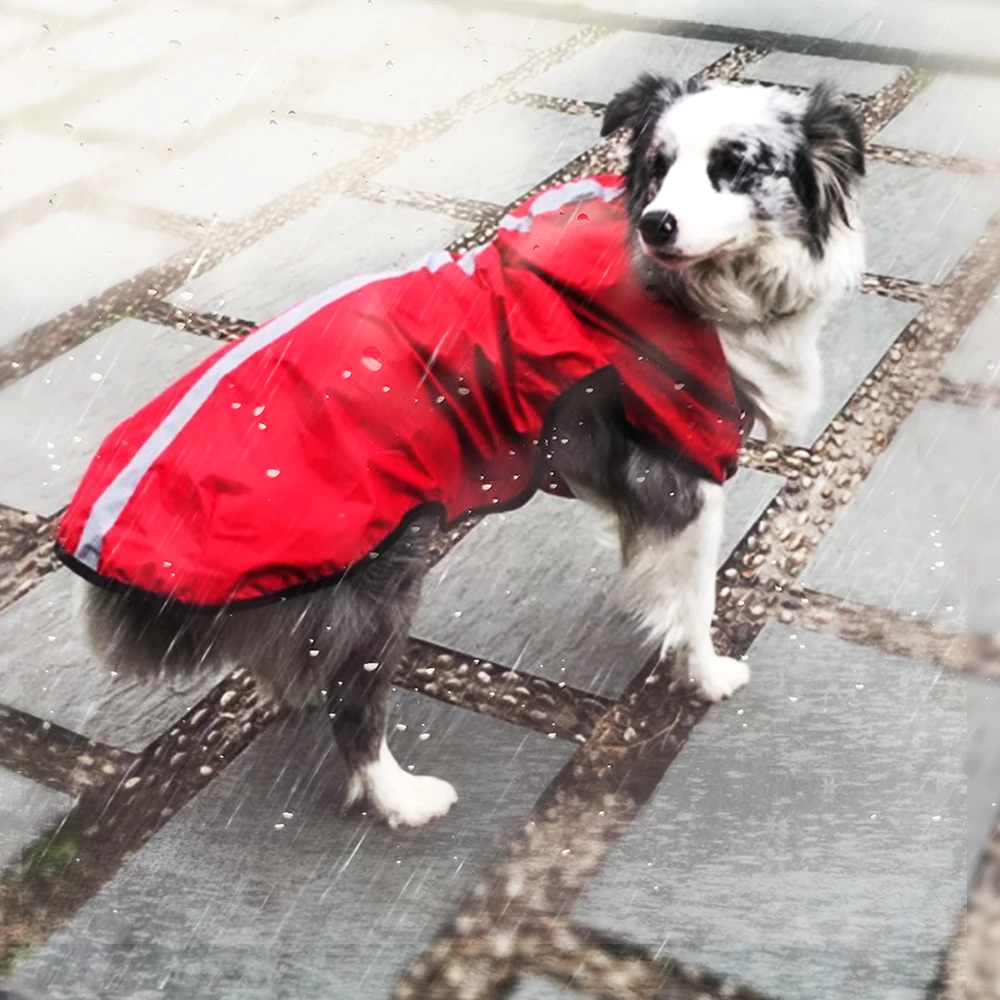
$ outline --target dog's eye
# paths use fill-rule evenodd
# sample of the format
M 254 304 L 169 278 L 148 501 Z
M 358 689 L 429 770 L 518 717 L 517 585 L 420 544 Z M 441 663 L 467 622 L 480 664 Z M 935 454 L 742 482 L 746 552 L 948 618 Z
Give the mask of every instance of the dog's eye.
M 650 166 L 650 171 L 654 180 L 660 181 L 665 177 L 669 169 L 670 164 L 666 154 L 662 151 L 657 151 L 653 156 Z
M 751 168 L 745 157 L 745 147 L 735 145 L 722 147 L 713 151 L 709 160 L 708 170 L 710 178 L 716 187 L 721 183 L 726 183 L 730 184 Z

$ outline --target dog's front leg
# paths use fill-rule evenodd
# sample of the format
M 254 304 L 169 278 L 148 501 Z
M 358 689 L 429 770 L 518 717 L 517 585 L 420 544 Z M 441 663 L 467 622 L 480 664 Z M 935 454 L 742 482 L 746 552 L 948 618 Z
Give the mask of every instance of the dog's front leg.
M 711 636 L 711 626 L 715 604 L 715 578 L 723 524 L 723 487 L 703 481 L 699 486 L 701 503 L 697 514 L 683 526 L 676 529 L 658 524 L 636 525 L 626 533 L 623 528 L 623 552 L 628 608 L 660 648 L 662 656 L 673 647 L 683 656 L 686 649 L 688 675 L 711 701 L 718 701 L 730 696 L 749 681 L 749 668 L 745 663 L 715 654 Z

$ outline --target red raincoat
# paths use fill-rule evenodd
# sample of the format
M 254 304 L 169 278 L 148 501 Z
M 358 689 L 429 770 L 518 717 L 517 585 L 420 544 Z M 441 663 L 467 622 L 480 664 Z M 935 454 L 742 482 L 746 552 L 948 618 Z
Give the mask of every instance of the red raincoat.
M 212 356 L 119 426 L 104 440 L 58 528 L 59 554 L 70 567 L 100 585 L 132 587 L 202 608 L 266 600 L 323 586 L 391 541 L 417 512 L 433 509 L 448 523 L 470 512 L 519 506 L 539 487 L 543 464 L 538 448 L 559 397 L 595 373 L 613 371 L 620 380 L 625 415 L 636 433 L 687 459 L 706 477 L 720 483 L 733 473 L 745 424 L 716 331 L 654 300 L 635 276 L 626 246 L 628 221 L 619 177 L 603 176 L 552 188 L 505 217 L 494 240 L 459 257 L 441 252 L 404 271 L 350 279 L 289 310 Z

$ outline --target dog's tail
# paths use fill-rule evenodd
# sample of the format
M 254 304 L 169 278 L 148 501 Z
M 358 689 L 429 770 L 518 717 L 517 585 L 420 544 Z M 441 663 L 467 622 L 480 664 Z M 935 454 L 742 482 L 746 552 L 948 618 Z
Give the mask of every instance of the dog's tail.
M 192 674 L 205 669 L 218 667 L 223 660 L 221 636 L 228 614 L 193 614 L 176 605 L 135 591 L 115 592 L 94 586 L 81 579 L 77 581 L 74 601 L 77 613 L 82 619 L 87 637 L 94 650 L 108 666 L 122 673 L 145 679 Z

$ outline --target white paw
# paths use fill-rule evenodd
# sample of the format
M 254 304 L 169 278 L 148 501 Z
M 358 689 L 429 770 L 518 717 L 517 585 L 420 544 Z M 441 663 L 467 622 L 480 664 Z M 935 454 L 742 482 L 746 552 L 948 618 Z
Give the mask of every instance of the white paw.
M 369 793 L 370 805 L 391 828 L 422 826 L 431 820 L 444 816 L 457 800 L 457 793 L 450 783 L 432 776 L 410 774 L 406 772 L 401 772 L 393 778 L 391 786 L 374 789 Z
M 746 663 L 729 657 L 715 656 L 705 664 L 699 664 L 696 672 L 692 671 L 692 680 L 697 682 L 704 696 L 712 702 L 718 702 L 731 696 L 738 690 L 747 684 L 750 678 L 750 669 Z

